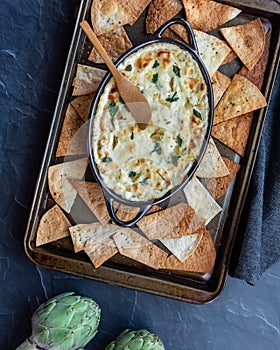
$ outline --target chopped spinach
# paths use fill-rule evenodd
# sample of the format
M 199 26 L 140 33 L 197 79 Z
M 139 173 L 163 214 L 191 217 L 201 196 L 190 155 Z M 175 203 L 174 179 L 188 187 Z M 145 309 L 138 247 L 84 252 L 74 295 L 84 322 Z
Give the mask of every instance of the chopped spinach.
M 179 77 L 181 77 L 180 70 L 180 68 L 178 66 L 174 65 L 173 66 L 173 70 L 174 74 L 178 76 Z
M 162 151 L 161 148 L 160 144 L 157 142 L 154 143 L 154 148 L 150 153 L 151 155 L 154 151 L 155 152 L 159 155 L 160 155 Z
M 157 60 L 156 60 L 152 67 L 153 68 L 155 68 L 159 66 L 160 65 Z
M 180 98 L 176 96 L 177 94 L 177 90 L 170 98 L 170 96 L 167 98 L 166 99 L 167 102 L 171 102 L 171 103 L 176 101 Z
M 171 160 L 173 165 L 176 166 L 178 165 L 178 161 L 180 157 L 181 156 L 175 155 L 177 154 L 172 154 L 171 156 Z
M 132 71 L 132 65 L 130 64 L 126 66 L 125 71 Z
M 130 138 L 132 141 L 134 138 L 134 132 L 132 132 Z
M 106 156 L 101 160 L 103 161 L 101 162 L 108 163 L 112 162 L 112 158 L 111 158 L 107 156 Z
M 132 178 L 136 176 L 136 172 L 134 171 L 129 171 L 128 176 L 130 178 Z
M 153 83 L 157 83 L 158 79 L 158 73 L 155 73 L 154 75 L 153 73 L 152 80 Z
M 183 141 L 179 133 L 177 136 L 177 142 L 180 147 L 182 146 L 182 143 Z
M 193 109 L 193 114 L 198 118 L 202 120 L 202 117 L 200 112 L 195 109 Z
M 108 109 L 111 116 L 111 122 L 114 127 L 114 118 L 119 109 L 118 105 L 116 105 L 115 101 L 111 101 L 108 106 Z

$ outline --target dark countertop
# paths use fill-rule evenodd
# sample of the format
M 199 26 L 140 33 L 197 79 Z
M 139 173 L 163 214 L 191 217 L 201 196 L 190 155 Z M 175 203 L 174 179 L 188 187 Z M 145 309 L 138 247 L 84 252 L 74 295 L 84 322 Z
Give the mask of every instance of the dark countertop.
M 0 100 L 1 104 L 0 133 L 0 166 L 1 186 L 0 217 L 1 232 L 0 251 L 0 349 L 14 349 L 31 333 L 30 318 L 37 306 L 48 298 L 65 291 L 74 291 L 80 294 L 90 296 L 98 302 L 102 309 L 102 317 L 98 335 L 87 349 L 103 350 L 108 342 L 125 328 L 146 328 L 160 336 L 164 342 L 167 350 L 208 349 L 222 350 L 249 349 L 261 350 L 265 349 L 274 350 L 279 349 L 280 339 L 280 263 L 271 267 L 253 288 L 244 282 L 229 277 L 224 290 L 218 298 L 210 304 L 199 306 L 76 277 L 39 268 L 29 261 L 24 252 L 23 239 L 39 169 L 47 139 L 49 129 L 74 25 L 74 10 L 79 1 L 75 0 L 62 1 L 31 0 L 27 2 L 2 0 L 0 8 Z

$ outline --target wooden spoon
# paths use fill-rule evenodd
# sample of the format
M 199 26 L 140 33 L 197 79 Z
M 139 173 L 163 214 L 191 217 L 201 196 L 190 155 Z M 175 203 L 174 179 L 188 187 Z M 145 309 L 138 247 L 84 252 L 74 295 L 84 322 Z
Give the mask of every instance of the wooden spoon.
M 132 114 L 138 125 L 141 130 L 145 129 L 149 123 L 151 119 L 151 108 L 146 98 L 135 85 L 134 85 L 119 72 L 112 61 L 109 57 L 104 48 L 89 25 L 87 21 L 83 21 L 79 24 L 89 39 L 105 62 L 113 76 L 120 94 L 123 100 L 126 104 Z

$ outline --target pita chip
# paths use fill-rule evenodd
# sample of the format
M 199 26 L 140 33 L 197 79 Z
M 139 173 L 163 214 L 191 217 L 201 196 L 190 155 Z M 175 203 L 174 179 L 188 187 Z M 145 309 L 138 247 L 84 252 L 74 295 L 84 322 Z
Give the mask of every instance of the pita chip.
M 231 51 L 228 45 L 223 41 L 214 36 L 198 30 L 194 30 L 195 38 L 197 43 L 199 54 L 206 67 L 211 78 L 221 65 L 225 59 Z M 177 34 L 185 41 L 189 44 L 189 37 L 187 33 L 185 28 L 176 24 L 171 27 L 173 31 Z
M 97 89 L 103 78 L 106 73 L 106 71 L 98 68 L 86 65 L 78 64 L 77 66 L 76 75 L 73 81 L 73 96 L 77 96 L 90 94 L 95 93 Z
M 123 27 L 119 27 L 98 37 L 99 40 L 105 49 L 110 58 L 114 61 L 118 59 L 125 52 L 133 46 L 127 34 Z M 97 63 L 105 63 L 101 57 L 98 53 L 94 46 L 88 58 L 91 61 Z
M 195 173 L 196 176 L 204 178 L 215 178 L 219 177 L 226 176 L 229 174 L 229 170 L 224 162 L 222 157 L 215 144 L 215 143 L 212 138 L 210 138 L 209 143 L 199 166 Z
M 57 148 L 56 153 L 57 157 L 63 156 L 72 155 L 86 154 L 87 152 L 86 138 L 87 132 L 87 126 L 74 109 L 70 103 L 66 110 L 64 119 L 61 131 Z
M 222 65 L 224 65 L 228 63 L 233 61 L 233 60 L 237 58 L 237 56 L 234 51 L 231 50 L 230 52 L 226 57 L 221 64 Z
M 154 240 L 164 238 L 174 238 L 194 233 L 201 228 L 205 224 L 204 220 L 197 217 L 194 210 L 189 206 L 183 202 L 176 205 L 147 216 L 141 219 L 137 224 L 138 226 L 150 240 Z
M 230 27 L 220 29 L 222 34 L 233 50 L 248 69 L 251 70 L 259 60 L 264 50 L 265 42 L 265 35 L 263 26 L 261 21 L 259 18 L 241 25 Z
M 70 102 L 75 111 L 76 111 L 81 119 L 85 122 L 87 122 L 89 118 L 89 115 L 91 107 L 93 102 L 94 94 L 88 94 L 90 95 L 85 95 L 79 96 L 74 99 Z
M 146 27 L 147 33 L 154 33 L 160 26 L 173 17 L 179 13 L 183 7 L 181 1 L 179 0 L 153 0 L 149 6 L 148 12 L 146 20 Z
M 181 263 L 174 255 L 170 255 L 162 265 L 161 268 L 171 270 L 186 271 L 200 273 L 212 273 L 214 266 L 216 258 L 216 252 L 214 242 L 212 237 L 209 231 L 205 230 L 203 236 L 195 250 Z
M 92 26 L 94 31 L 97 36 L 101 35 L 129 23 L 133 22 L 136 18 L 135 14 L 133 14 L 131 7 L 127 1 L 117 0 L 102 0 L 96 1 L 96 0 L 92 2 L 91 11 L 91 18 Z
M 222 211 L 222 209 L 209 193 L 208 191 L 196 177 L 194 176 L 185 187 L 184 191 L 188 204 L 194 209 L 197 216 L 205 220 L 206 226 L 218 213 Z
M 111 219 L 108 213 L 107 208 L 102 190 L 98 183 L 85 181 L 69 180 L 71 184 L 85 203 L 96 217 L 99 222 L 104 225 Z
M 72 207 L 76 197 L 77 193 L 69 181 L 69 179 L 79 179 L 81 180 L 84 176 L 87 166 L 88 162 L 88 158 L 83 158 L 76 160 L 62 163 L 51 166 L 48 169 L 48 184 L 50 192 L 53 198 L 58 205 L 68 213 L 69 213 Z
M 118 231 L 118 226 L 108 224 L 103 226 L 98 223 L 92 223 L 90 224 L 81 224 L 74 226 L 69 229 L 71 236 L 75 252 L 79 251 L 84 250 L 89 257 L 93 264 L 96 269 L 119 251 L 117 249 L 113 239 L 111 238 L 114 233 Z
M 199 243 L 202 238 L 203 234 L 197 233 L 199 234 L 191 234 L 189 235 L 176 238 L 166 238 L 160 239 L 161 243 L 173 254 L 175 255 L 178 260 L 183 261 L 192 253 L 193 253 L 199 244 Z
M 163 262 L 163 261 L 167 259 L 168 254 L 148 240 L 135 231 L 128 229 L 123 229 L 123 230 L 113 235 L 113 238 L 118 249 L 121 254 L 136 261 L 146 265 L 155 269 L 159 268 Z
M 132 13 L 133 13 L 135 18 L 128 24 L 132 26 L 135 23 L 145 9 L 150 3 L 152 0 L 131 1 L 129 0 L 122 0 L 130 9 Z
M 211 79 L 214 96 L 214 107 L 216 106 L 226 90 L 230 84 L 231 83 L 231 79 L 222 73 L 221 73 L 218 71 L 216 71 L 216 72 L 212 77 Z
M 233 79 L 230 85 L 219 102 L 214 111 L 214 125 L 235 117 L 261 108 L 267 106 L 267 103 L 265 98 L 256 86 L 247 79 L 237 74 L 233 78 Z
M 40 246 L 57 240 L 65 237 L 69 236 L 69 228 L 71 224 L 57 204 L 55 205 L 45 213 L 40 220 L 40 221 L 36 236 L 36 246 Z
M 215 1 L 203 0 L 183 0 L 183 4 L 186 14 L 186 18 L 193 28 L 207 32 L 211 31 L 216 28 L 236 17 L 241 11 L 241 10 L 231 6 L 219 3 Z
M 253 112 L 249 112 L 244 115 L 239 116 L 225 121 L 213 126 L 212 128 L 211 135 L 230 148 L 241 156 L 243 157 L 246 147 L 247 142 L 249 135 L 252 122 L 253 118 Z
M 139 212 L 139 208 L 138 207 L 126 206 L 122 204 L 120 204 L 116 212 L 116 217 L 117 215 L 118 219 L 127 222 L 125 221 L 129 221 L 135 218 L 135 217 L 138 213 Z
M 240 165 L 227 158 L 223 157 L 223 159 L 226 165 L 229 170 L 229 175 L 221 177 L 215 178 L 211 178 L 205 179 L 205 181 L 206 187 L 214 199 L 216 200 L 223 196 L 226 192 L 233 179 L 240 168 Z

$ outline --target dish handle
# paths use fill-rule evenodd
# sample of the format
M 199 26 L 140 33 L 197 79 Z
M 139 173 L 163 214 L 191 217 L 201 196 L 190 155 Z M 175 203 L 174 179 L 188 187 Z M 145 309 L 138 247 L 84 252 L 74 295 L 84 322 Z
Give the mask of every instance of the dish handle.
M 197 53 L 198 53 L 198 48 L 193 30 L 191 26 L 185 19 L 181 18 L 175 18 L 168 21 L 164 24 L 156 31 L 154 35 L 158 38 L 162 38 L 162 35 L 165 30 L 174 24 L 179 24 L 183 26 L 186 29 L 189 36 L 189 40 L 190 42 L 189 46 Z
M 114 204 L 114 199 L 112 198 L 106 198 L 106 196 L 104 196 L 108 211 L 109 214 L 112 220 L 118 225 L 124 227 L 130 227 L 135 225 L 139 220 L 143 218 L 143 217 L 149 210 L 152 206 L 152 204 L 148 204 L 144 206 L 142 210 L 138 213 L 136 215 L 132 220 L 127 221 L 123 221 L 118 218 L 115 211 Z

